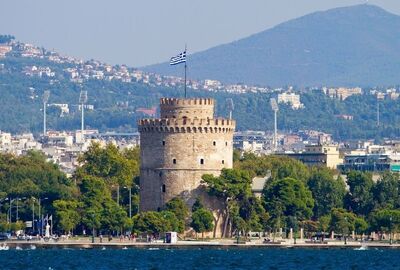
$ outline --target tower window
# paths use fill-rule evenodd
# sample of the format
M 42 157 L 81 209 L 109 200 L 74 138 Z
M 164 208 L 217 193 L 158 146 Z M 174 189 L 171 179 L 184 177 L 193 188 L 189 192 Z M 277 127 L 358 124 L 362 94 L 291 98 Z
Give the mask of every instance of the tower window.
M 216 141 L 213 141 L 213 146 L 216 146 Z
M 203 165 L 204 163 L 204 159 L 200 159 L 200 164 Z
M 228 142 L 225 142 L 225 145 L 228 146 Z
M 176 159 L 173 159 L 173 164 L 176 164 Z
M 222 160 L 222 164 L 224 164 L 224 160 Z
M 166 193 L 164 192 L 166 192 L 166 187 L 164 183 L 162 186 L 162 192 Z
M 165 146 L 165 140 L 163 140 L 162 143 L 163 146 Z

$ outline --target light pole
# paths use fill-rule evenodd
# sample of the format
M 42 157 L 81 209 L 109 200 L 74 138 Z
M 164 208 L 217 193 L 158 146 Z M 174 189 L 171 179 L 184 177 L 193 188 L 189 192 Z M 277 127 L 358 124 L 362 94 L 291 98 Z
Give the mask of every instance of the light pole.
M 274 139 L 273 143 L 274 151 L 275 153 L 277 150 L 277 113 L 279 109 L 278 105 L 275 98 L 271 98 L 270 101 L 271 108 L 274 112 Z
M 347 219 L 348 221 L 347 217 L 345 217 L 346 225 L 346 232 L 344 237 L 345 241 L 345 243 L 343 244 L 347 245 L 347 236 L 348 226 Z
M 84 130 L 85 127 L 84 122 L 84 107 L 88 99 L 88 95 L 87 91 L 85 91 L 81 90 L 79 100 L 79 102 L 81 106 L 81 127 L 82 143 L 85 141 Z
M 46 136 L 47 132 L 46 127 L 46 108 L 48 100 L 50 96 L 50 91 L 46 90 L 43 95 L 42 99 L 43 103 L 43 136 Z
M 125 189 L 128 189 L 129 193 L 129 217 L 132 218 L 132 187 L 130 187 L 124 186 Z
M 9 199 L 7 198 L 2 198 L 4 199 L 0 199 L 0 215 L 1 213 L 1 208 L 3 201 L 7 201 Z
M 390 231 L 390 245 L 392 245 L 392 241 L 393 243 L 392 238 L 392 217 L 391 215 L 389 219 L 390 221 L 389 225 Z
M 10 199 L 9 212 L 9 222 L 11 225 L 12 221 L 12 206 L 13 200 L 14 202 L 17 198 L 13 199 Z
M 19 204 L 18 202 L 24 199 L 26 199 L 26 197 L 22 197 L 24 198 L 16 198 L 16 220 L 18 223 L 19 219 Z
M 297 226 L 297 218 L 295 214 L 294 219 L 294 244 L 296 244 L 296 240 Z
M 35 212 L 34 213 L 35 209 L 34 201 L 35 203 L 35 199 L 33 196 L 32 201 L 32 235 L 35 231 L 35 226 L 34 224 Z
M 38 198 L 38 207 L 39 205 L 38 215 L 40 220 L 40 224 L 39 233 L 41 237 L 43 230 L 43 219 L 41 215 L 41 201 L 43 200 L 47 200 L 48 198 L 46 197 L 42 199 L 40 198 Z

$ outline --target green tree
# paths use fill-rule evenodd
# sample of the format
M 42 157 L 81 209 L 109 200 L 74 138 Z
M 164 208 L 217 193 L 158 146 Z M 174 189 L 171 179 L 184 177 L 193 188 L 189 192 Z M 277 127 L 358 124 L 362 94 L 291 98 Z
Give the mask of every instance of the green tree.
M 366 173 L 357 171 L 351 171 L 347 176 L 347 183 L 349 186 L 349 192 L 346 199 L 347 204 L 347 208 L 352 210 L 355 213 L 359 215 L 367 216 L 373 207 L 373 191 L 374 183 L 372 179 L 372 175 L 370 173 Z
M 233 221 L 230 218 L 230 211 L 229 207 L 234 204 L 230 203 L 233 202 L 238 201 L 243 197 L 251 195 L 251 190 L 250 186 L 251 182 L 250 176 L 247 172 L 243 170 L 233 169 L 223 169 L 220 176 L 216 177 L 212 175 L 205 174 L 202 178 L 204 183 L 206 183 L 206 187 L 208 192 L 211 196 L 215 196 L 221 200 L 225 203 L 225 208 L 226 214 L 224 226 L 222 235 L 225 237 L 227 236 L 227 229 L 228 223 Z
M 345 236 L 349 235 L 353 231 L 358 232 L 356 233 L 361 233 L 365 232 L 368 228 L 368 224 L 363 218 L 358 216 L 351 212 L 349 212 L 344 209 L 339 208 L 335 208 L 331 210 L 330 229 L 332 230 L 341 233 Z
M 396 208 L 400 207 L 400 183 L 399 174 L 390 172 L 384 172 L 378 181 L 373 188 L 374 204 L 374 208 Z
M 78 160 L 83 165 L 77 169 L 76 176 L 79 180 L 84 175 L 89 175 L 102 178 L 109 187 L 116 185 L 121 186 L 133 186 L 133 181 L 136 176 L 138 176 L 139 171 L 138 166 L 139 166 L 135 150 L 120 152 L 116 146 L 110 143 L 103 148 L 100 144 L 93 142 L 88 149 Z
M 327 168 L 317 167 L 311 168 L 311 174 L 307 184 L 311 192 L 314 199 L 314 207 L 313 212 L 316 219 L 320 217 L 330 213 L 333 208 L 339 208 L 343 207 L 343 203 L 344 197 L 346 193 L 345 184 L 341 177 L 335 179 L 333 171 Z
M 58 224 L 59 229 L 63 230 L 65 232 L 71 232 L 78 224 L 80 220 L 80 215 L 78 211 L 79 203 L 75 201 L 57 200 L 53 202 L 53 206 L 55 210 L 56 219 L 56 223 Z
M 203 202 L 200 197 L 197 197 L 195 202 L 192 207 L 192 212 L 194 212 L 199 209 L 202 208 L 204 208 L 204 206 Z
M 297 220 L 302 221 L 308 219 L 312 216 L 312 210 L 314 206 L 314 201 L 310 191 L 302 181 L 291 178 L 285 178 L 283 179 L 275 180 L 267 185 L 263 192 L 263 198 L 266 208 L 276 220 L 277 217 L 281 219 L 282 215 L 286 217 L 286 222 L 288 221 L 288 217 L 295 217 Z
M 204 232 L 208 232 L 213 230 L 214 226 L 214 219 L 211 211 L 208 210 L 204 208 L 200 208 L 193 212 L 192 217 L 191 226 L 196 232 L 197 233 L 202 233 L 202 237 L 204 240 Z
M 133 230 L 136 232 L 151 234 L 159 234 L 163 232 L 169 231 L 171 225 L 168 223 L 161 212 L 147 211 L 149 212 L 143 212 L 133 217 Z
M 180 233 L 183 233 L 185 229 L 186 221 L 189 215 L 189 209 L 184 201 L 180 198 L 174 198 L 167 202 L 165 207 L 167 211 L 173 212 L 175 216 L 178 220 L 179 227 L 175 230 Z
M 371 213 L 370 216 L 370 221 L 371 229 L 376 231 L 383 232 L 388 232 L 392 231 L 395 232 L 399 232 L 400 230 L 400 210 L 382 209 L 381 210 L 377 210 Z
M 82 220 L 85 225 L 90 228 L 121 231 L 129 222 L 127 216 L 126 211 L 114 201 L 112 200 L 110 191 L 107 188 L 106 184 L 101 178 L 90 176 L 84 176 L 80 188 L 82 195 L 81 200 L 83 204 L 83 213 Z

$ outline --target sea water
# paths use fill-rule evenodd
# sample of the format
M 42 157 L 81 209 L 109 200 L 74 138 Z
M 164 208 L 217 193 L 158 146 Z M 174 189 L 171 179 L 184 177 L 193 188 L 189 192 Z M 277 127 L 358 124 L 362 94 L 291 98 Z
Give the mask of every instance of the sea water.
M 290 248 L 206 248 L 161 248 L 157 249 L 141 248 L 116 249 L 110 248 L 103 249 L 99 248 L 91 249 L 44 249 L 40 248 L 34 249 L 24 249 L 20 250 L 12 249 L 0 251 L 0 269 L 42 269 L 46 270 L 71 269 L 192 269 L 277 269 L 338 269 L 342 270 L 349 269 L 400 269 L 400 249 L 372 249 L 360 250 L 347 248 L 343 249 L 312 249 Z

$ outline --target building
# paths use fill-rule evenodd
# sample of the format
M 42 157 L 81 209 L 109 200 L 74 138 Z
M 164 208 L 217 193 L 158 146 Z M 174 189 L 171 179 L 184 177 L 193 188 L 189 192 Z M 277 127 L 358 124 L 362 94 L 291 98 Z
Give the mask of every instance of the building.
M 268 171 L 266 175 L 263 177 L 255 177 L 252 179 L 251 190 L 254 195 L 259 198 L 261 198 L 262 194 L 263 191 L 266 184 L 271 178 L 272 176 L 271 171 Z
M 309 166 L 325 166 L 332 169 L 337 169 L 337 166 L 343 162 L 339 155 L 339 147 L 336 145 L 326 145 L 318 144 L 316 145 L 305 145 L 305 152 L 293 153 L 281 153 L 278 155 L 284 155 L 298 160 Z
M 217 222 L 214 236 L 220 235 L 223 217 L 221 212 L 221 206 L 215 198 L 208 197 L 201 183 L 202 175 L 207 174 L 219 175 L 222 168 L 232 168 L 233 158 L 233 135 L 236 121 L 222 118 L 214 118 L 214 100 L 201 98 L 188 99 L 162 98 L 160 102 L 160 119 L 143 119 L 139 121 L 138 126 L 141 144 L 140 193 L 140 211 L 158 210 L 163 208 L 166 202 L 176 197 L 181 197 L 190 206 L 194 203 L 197 197 L 201 196 L 208 207 L 214 210 Z
M 394 154 L 376 153 L 374 154 L 350 154 L 345 156 L 343 164 L 338 166 L 338 167 L 342 172 L 346 172 L 352 170 L 366 171 L 373 172 L 378 172 L 385 171 L 389 170 L 393 172 L 400 172 L 400 154 Z
M 299 109 L 304 108 L 304 106 L 301 102 L 300 99 L 300 95 L 293 93 L 281 93 L 283 94 L 278 94 L 278 103 L 282 103 L 289 104 L 291 105 L 292 109 Z
M 343 101 L 344 100 L 353 95 L 361 95 L 362 93 L 362 89 L 358 87 L 354 88 L 349 88 L 339 87 L 341 88 L 336 88 L 324 89 L 323 91 L 331 98 L 335 98 Z

